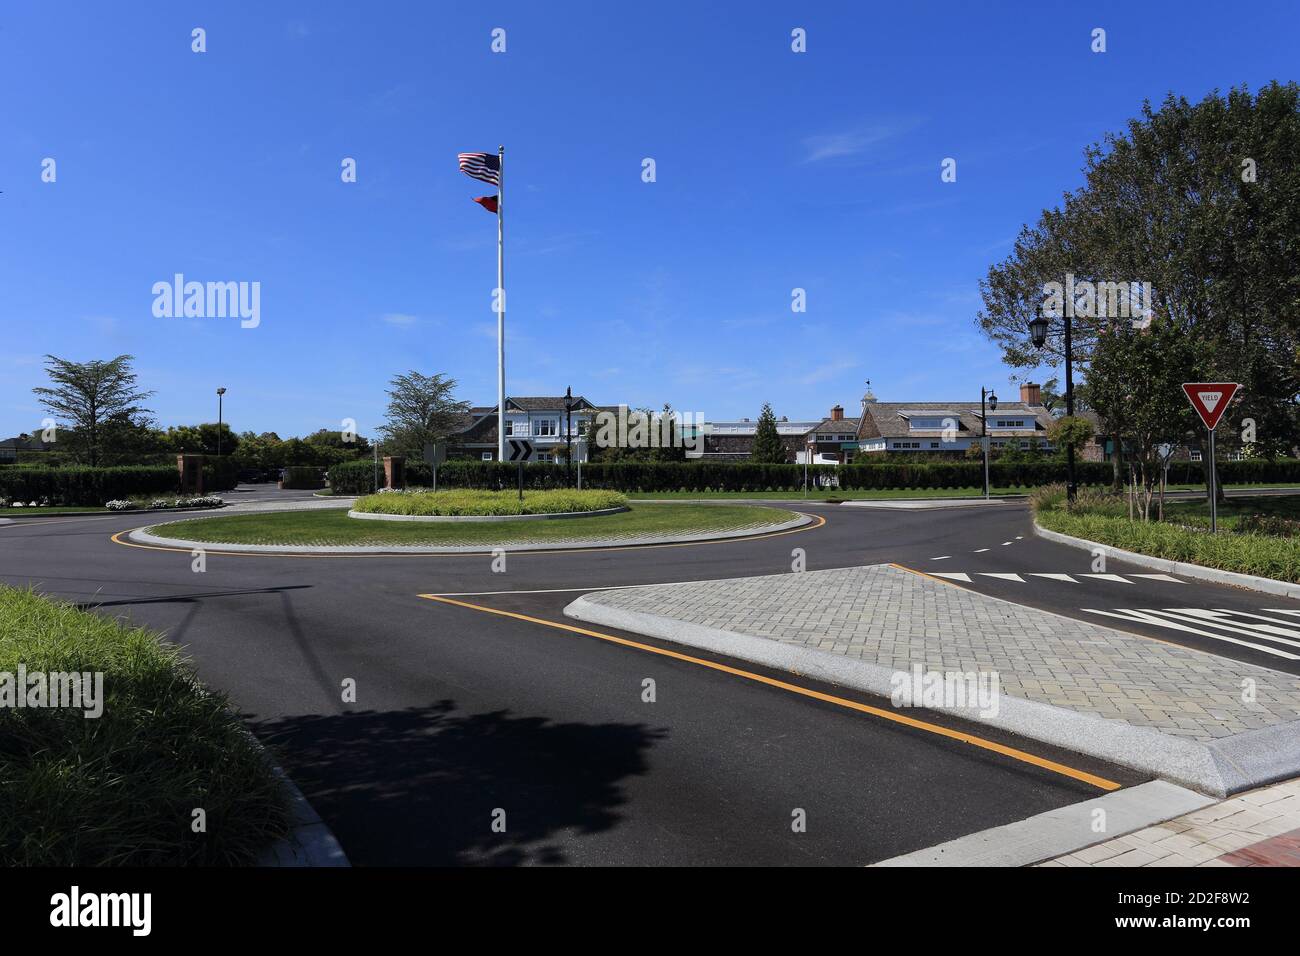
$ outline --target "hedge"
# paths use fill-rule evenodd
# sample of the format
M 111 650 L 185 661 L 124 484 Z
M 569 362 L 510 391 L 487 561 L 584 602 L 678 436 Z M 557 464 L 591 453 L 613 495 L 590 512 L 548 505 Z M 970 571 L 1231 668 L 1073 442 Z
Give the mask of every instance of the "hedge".
M 0 498 L 27 501 L 49 500 L 53 504 L 81 506 L 101 506 L 110 500 L 179 492 L 179 473 L 175 464 L 168 466 L 59 467 L 41 467 L 11 466 L 0 468 Z M 236 470 L 233 463 L 225 460 L 204 465 L 204 492 L 227 490 L 235 486 Z
M 583 486 L 629 492 L 678 491 L 797 491 L 803 488 L 804 466 L 792 464 L 773 465 L 744 462 L 632 462 L 583 464 Z M 818 465 L 808 468 L 810 479 L 836 477 L 840 489 L 932 489 L 981 487 L 984 467 L 980 461 L 945 461 L 924 463 L 869 463 L 840 466 Z M 493 489 L 516 487 L 518 466 L 507 462 L 454 460 L 444 463 L 438 470 L 439 487 Z M 992 462 L 989 481 L 996 487 L 1036 487 L 1065 481 L 1065 464 L 1053 461 L 1016 463 Z M 1219 475 L 1225 483 L 1268 482 L 1300 482 L 1300 460 L 1220 462 Z M 349 462 L 329 469 L 330 484 L 337 494 L 366 494 L 375 490 L 375 468 L 373 462 Z M 529 490 L 566 487 L 569 474 L 564 464 L 536 463 L 524 467 L 524 484 Z M 1108 462 L 1077 461 L 1076 474 L 1080 484 L 1107 485 L 1112 481 L 1112 465 Z M 1170 484 L 1203 484 L 1205 472 L 1200 462 L 1175 462 L 1169 470 Z M 407 462 L 407 485 L 429 485 L 432 481 L 428 464 Z

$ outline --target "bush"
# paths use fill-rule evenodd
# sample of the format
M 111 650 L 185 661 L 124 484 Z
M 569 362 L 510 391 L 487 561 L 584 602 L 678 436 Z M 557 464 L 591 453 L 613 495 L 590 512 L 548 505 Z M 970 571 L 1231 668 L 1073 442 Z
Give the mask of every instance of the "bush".
M 85 708 L 52 707 L 0 708 L 0 865 L 15 866 L 248 865 L 290 827 L 284 792 L 260 749 L 228 709 L 225 700 L 203 688 L 175 649 L 161 645 L 156 635 L 25 591 L 0 586 L 0 671 L 14 672 L 23 664 L 29 673 L 102 673 L 102 714 L 88 719 Z M 206 809 L 207 833 L 193 833 L 189 823 L 195 806 Z
M 585 512 L 621 507 L 627 503 L 624 496 L 614 492 L 594 490 L 555 490 L 526 492 L 522 502 L 514 492 L 457 490 L 436 492 L 382 493 L 367 496 L 357 500 L 354 510 L 382 514 L 432 516 L 521 515 Z
M 53 504 L 99 506 L 111 499 L 122 499 L 177 492 L 179 482 L 177 467 L 160 466 L 82 467 L 45 468 L 41 467 L 15 467 L 0 469 L 0 496 L 25 500 L 48 498 Z

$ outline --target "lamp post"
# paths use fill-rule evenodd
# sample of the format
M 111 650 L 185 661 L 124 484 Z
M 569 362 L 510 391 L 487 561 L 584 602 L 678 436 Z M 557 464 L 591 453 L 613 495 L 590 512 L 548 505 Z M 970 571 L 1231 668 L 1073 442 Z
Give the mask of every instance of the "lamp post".
M 565 403 L 566 421 L 566 483 L 572 484 L 572 400 L 571 387 L 566 387 Z
M 217 392 L 219 403 L 219 408 L 217 442 L 217 453 L 219 459 L 222 453 L 223 408 L 223 397 L 227 390 L 225 387 L 218 387 Z
M 1067 417 L 1073 417 L 1074 411 L 1072 369 L 1072 330 L 1070 316 L 1063 316 L 1063 342 L 1066 384 L 1065 396 Z M 1074 447 L 1072 441 L 1067 441 L 1067 501 L 1071 505 L 1076 501 L 1077 489 Z M 1031 339 L 1036 348 L 1042 349 L 1047 340 L 1049 332 L 1049 322 L 1047 317 L 1040 315 L 1030 321 L 1029 328 Z
M 987 411 L 996 411 L 997 403 L 997 398 L 994 392 L 981 387 L 981 442 L 984 464 L 984 496 L 986 500 L 990 498 L 989 464 L 990 452 L 987 431 Z M 986 412 L 986 402 L 988 407 Z

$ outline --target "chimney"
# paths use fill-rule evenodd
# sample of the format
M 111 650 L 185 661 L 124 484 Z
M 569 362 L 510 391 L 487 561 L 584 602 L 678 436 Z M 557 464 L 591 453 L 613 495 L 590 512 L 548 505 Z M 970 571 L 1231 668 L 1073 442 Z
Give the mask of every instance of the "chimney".
M 841 421 L 844 417 L 844 411 L 842 406 L 838 404 L 831 409 L 831 419 L 834 421 Z
M 1027 406 L 1034 407 L 1042 405 L 1040 387 L 1038 384 L 1030 383 L 1022 383 L 1020 387 L 1021 402 Z

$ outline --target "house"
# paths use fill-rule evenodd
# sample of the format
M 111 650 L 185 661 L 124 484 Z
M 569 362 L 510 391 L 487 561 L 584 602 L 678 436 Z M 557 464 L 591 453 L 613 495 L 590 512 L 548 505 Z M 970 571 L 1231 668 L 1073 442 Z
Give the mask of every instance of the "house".
M 535 448 L 533 460 L 547 462 L 563 459 L 567 439 L 573 442 L 574 460 L 587 460 L 590 451 L 577 448 L 577 439 L 586 434 L 587 424 L 596 413 L 603 411 L 617 412 L 617 407 L 597 406 L 580 396 L 571 398 L 571 414 L 566 414 L 566 396 L 507 398 L 505 404 L 505 438 L 527 438 Z M 471 408 L 448 438 L 448 457 L 496 460 L 498 448 L 498 415 L 496 405 Z
M 0 441 L 0 464 L 13 463 L 18 460 L 19 453 L 52 451 L 55 447 L 55 442 L 46 442 L 38 438 L 33 438 L 25 433 L 20 435 Z
M 705 423 L 704 460 L 747 460 L 751 455 L 758 422 L 747 417 L 739 420 Z M 777 431 L 790 460 L 796 460 L 796 455 L 802 452 L 806 443 L 806 437 L 818 424 L 814 421 L 790 421 L 784 417 L 777 421 Z
M 963 455 L 972 447 L 979 448 L 981 438 L 986 432 L 995 451 L 1015 444 L 1025 450 L 1034 445 L 1041 450 L 1051 450 L 1047 434 L 1054 417 L 1041 402 L 1041 389 L 1037 384 L 1021 384 L 1019 402 L 999 401 L 995 410 L 978 402 L 923 402 L 881 403 L 869 390 L 863 397 L 856 447 L 865 455 L 887 455 L 894 453 Z

